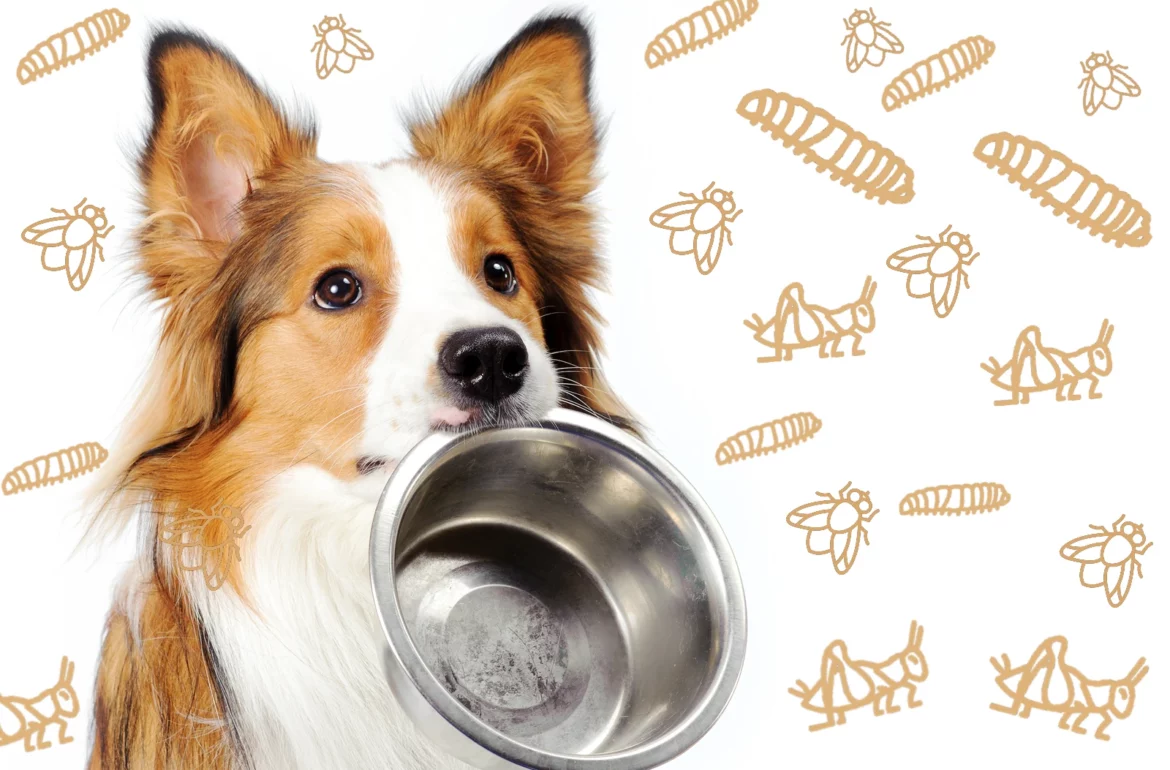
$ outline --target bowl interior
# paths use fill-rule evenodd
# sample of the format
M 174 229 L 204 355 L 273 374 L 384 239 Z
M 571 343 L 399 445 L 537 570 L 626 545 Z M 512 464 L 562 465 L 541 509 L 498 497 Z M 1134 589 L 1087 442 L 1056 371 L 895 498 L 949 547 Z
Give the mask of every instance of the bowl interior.
M 729 624 L 719 560 L 696 514 L 663 478 L 611 444 L 575 433 L 532 427 L 487 431 L 452 445 L 426 468 L 403 504 L 394 549 L 395 590 L 408 635 L 427 668 L 452 697 L 479 720 L 521 744 L 544 752 L 583 756 L 629 750 L 667 734 L 698 708 L 717 677 Z

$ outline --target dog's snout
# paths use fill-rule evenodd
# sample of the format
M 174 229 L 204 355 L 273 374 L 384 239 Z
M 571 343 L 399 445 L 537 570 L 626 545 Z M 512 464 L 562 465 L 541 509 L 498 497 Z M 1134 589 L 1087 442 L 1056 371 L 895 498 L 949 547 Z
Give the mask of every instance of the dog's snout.
M 484 403 L 497 403 L 517 392 L 521 388 L 528 370 L 528 358 L 526 345 L 517 333 L 504 327 L 486 327 L 460 330 L 450 335 L 441 348 L 439 354 L 439 366 L 445 381 L 463 395 Z

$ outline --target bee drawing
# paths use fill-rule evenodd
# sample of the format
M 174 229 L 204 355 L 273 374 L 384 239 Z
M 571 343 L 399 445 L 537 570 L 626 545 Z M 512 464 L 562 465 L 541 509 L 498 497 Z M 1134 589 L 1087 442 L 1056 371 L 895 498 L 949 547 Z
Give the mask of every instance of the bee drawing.
M 243 518 L 237 510 L 219 501 L 208 513 L 191 507 L 186 514 L 168 516 L 160 526 L 159 537 L 162 543 L 173 547 L 175 551 L 175 562 L 181 570 L 189 572 L 202 572 L 208 588 L 213 591 L 222 587 L 233 565 L 241 561 L 238 540 L 252 527 L 243 525 Z
M 650 215 L 650 223 L 654 226 L 671 232 L 669 244 L 672 252 L 681 255 L 693 255 L 699 272 L 703 275 L 711 274 L 718 262 L 725 241 L 732 246 L 732 235 L 728 224 L 734 221 L 743 211 L 736 208 L 732 192 L 716 188 L 713 181 L 699 195 L 683 192 L 678 193 L 685 199 L 661 207 Z
M 883 64 L 886 53 L 901 54 L 905 48 L 899 38 L 888 29 L 889 23 L 877 21 L 873 9 L 867 10 L 855 10 L 847 19 L 842 19 L 848 31 L 841 44 L 846 46 L 846 62 L 849 72 L 857 72 L 865 62 L 875 67 Z
M 1105 54 L 1093 53 L 1080 65 L 1085 76 L 1077 87 L 1082 88 L 1083 106 L 1085 114 L 1091 116 L 1102 106 L 1112 110 L 1118 109 L 1125 97 L 1135 97 L 1141 95 L 1141 89 L 1134 79 L 1127 73 L 1124 65 L 1114 63 L 1110 54 L 1107 50 Z
M 824 499 L 802 505 L 789 513 L 786 519 L 789 525 L 806 531 L 806 550 L 813 555 L 830 554 L 836 573 L 844 575 L 851 569 L 857 556 L 862 538 L 869 546 L 868 533 L 864 524 L 872 520 L 880 510 L 874 508 L 868 492 L 851 488 L 850 481 L 835 496 L 821 492 L 815 493 Z
M 877 284 L 868 276 L 857 300 L 833 309 L 805 302 L 803 285 L 798 282 L 791 284 L 782 291 L 775 315 L 766 323 L 756 314 L 742 323 L 754 332 L 754 339 L 762 345 L 774 350 L 774 355 L 757 358 L 760 363 L 792 360 L 792 350 L 817 346 L 819 358 L 837 358 L 846 355 L 837 348 L 845 337 L 853 337 L 851 356 L 865 355 L 865 351 L 860 349 L 861 336 L 872 331 L 876 325 L 872 301 Z
M 1092 400 L 1103 396 L 1095 391 L 1100 378 L 1108 375 L 1113 367 L 1109 344 L 1114 328 L 1107 319 L 1103 322 L 1097 342 L 1069 353 L 1042 344 L 1039 327 L 1029 326 L 1018 335 L 1011 360 L 1001 366 L 994 357 L 980 366 L 992 376 L 991 383 L 1013 394 L 1010 399 L 994 401 L 995 405 L 1028 404 L 1031 393 L 1054 390 L 1057 402 L 1078 400 L 1082 397 L 1074 393 L 1077 383 L 1084 379 L 1090 382 L 1088 396 Z
M 1082 585 L 1090 588 L 1103 587 L 1110 607 L 1120 607 L 1127 597 L 1135 571 L 1142 578 L 1141 564 L 1137 557 L 1144 554 L 1153 543 L 1147 540 L 1142 524 L 1126 521 L 1123 514 L 1109 527 L 1089 524 L 1089 528 L 1098 532 L 1071 539 L 1061 547 L 1060 554 L 1064 559 L 1080 563 L 1080 580 Z
M 319 36 L 317 41 L 310 50 L 316 52 L 316 75 L 321 79 L 327 78 L 334 70 L 345 73 L 351 72 L 357 60 L 371 60 L 375 54 L 372 49 L 358 34 L 360 29 L 347 27 L 343 15 L 337 17 L 325 16 L 319 25 L 313 25 L 314 32 Z
M 25 228 L 21 235 L 24 242 L 42 247 L 41 262 L 44 269 L 50 271 L 65 270 L 70 287 L 75 291 L 80 291 L 88 282 L 96 259 L 104 261 L 104 252 L 99 241 L 104 238 L 114 229 L 114 225 L 108 225 L 104 208 L 86 204 L 87 199 L 83 198 L 74 208 L 72 214 L 63 209 L 50 208 L 57 215 L 34 223 Z
M 937 317 L 944 318 L 955 308 L 961 285 L 969 287 L 968 276 L 964 268 L 970 265 L 979 255 L 973 249 L 968 235 L 952 232 L 950 225 L 938 235 L 938 240 L 919 235 L 915 237 L 926 242 L 903 248 L 888 257 L 886 266 L 908 275 L 906 283 L 907 292 L 911 297 L 920 298 L 930 297 Z
M 26 752 L 50 748 L 53 744 L 46 740 L 45 733 L 54 724 L 58 729 L 57 746 L 73 742 L 74 738 L 66 735 L 68 725 L 66 720 L 77 716 L 80 709 L 77 695 L 72 683 L 74 664 L 65 656 L 62 660 L 58 682 L 48 689 L 30 698 L 0 695 L 0 747 L 22 740 Z

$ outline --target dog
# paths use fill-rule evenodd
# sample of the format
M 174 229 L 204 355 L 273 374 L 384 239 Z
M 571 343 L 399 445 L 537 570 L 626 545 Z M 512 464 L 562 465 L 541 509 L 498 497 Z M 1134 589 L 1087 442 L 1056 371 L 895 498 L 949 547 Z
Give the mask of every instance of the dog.
M 635 432 L 637 427 L 598 371 L 600 317 L 589 295 L 604 282 L 591 195 L 597 183 L 598 119 L 591 98 L 592 45 L 584 21 L 572 15 L 537 17 L 443 105 L 411 120 L 412 156 L 375 165 L 324 162 L 315 155 L 316 130 L 272 99 L 230 54 L 200 35 L 176 28 L 155 32 L 147 57 L 152 121 L 138 161 L 144 218 L 136 233 L 135 270 L 164 311 L 158 345 L 141 394 L 95 490 L 93 533 L 138 525 L 138 557 L 121 582 L 106 626 L 98 668 L 89 768 L 427 768 L 463 767 L 419 736 L 388 690 L 380 659 L 381 632 L 371 594 L 367 550 L 376 499 L 398 459 L 429 433 L 533 421 L 556 405 L 589 412 Z M 221 586 L 163 534 L 204 528 L 205 542 L 230 540 L 239 558 L 224 550 L 196 557 L 219 560 Z M 229 531 L 216 511 L 231 510 L 237 526 Z

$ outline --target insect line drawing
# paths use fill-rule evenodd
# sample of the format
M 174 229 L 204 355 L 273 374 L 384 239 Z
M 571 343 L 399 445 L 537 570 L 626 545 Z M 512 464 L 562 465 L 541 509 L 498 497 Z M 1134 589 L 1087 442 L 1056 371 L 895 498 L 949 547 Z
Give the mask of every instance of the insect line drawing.
M 901 500 L 899 509 L 900 515 L 967 515 L 989 512 L 997 510 L 1010 502 L 1011 496 L 1002 484 L 991 482 L 972 483 L 941 485 L 920 489 L 907 495 Z
M 50 36 L 32 49 L 22 58 L 17 67 L 18 82 L 24 85 L 96 53 L 121 37 L 130 24 L 130 17 L 114 7 L 92 15 L 74 25 Z
M 313 25 L 313 31 L 319 37 L 310 50 L 316 53 L 316 72 L 319 79 L 325 79 L 334 71 L 350 73 L 358 60 L 371 60 L 374 56 L 373 50 L 358 34 L 362 30 L 346 26 L 343 14 L 336 17 L 325 15 L 319 25 Z
M 1013 668 L 1006 653 L 1001 659 L 991 658 L 991 663 L 998 673 L 996 683 L 1012 700 L 1011 705 L 989 704 L 992 710 L 1028 719 L 1033 709 L 1061 714 L 1058 726 L 1078 734 L 1088 732 L 1080 725 L 1092 714 L 1100 715 L 1101 721 L 1093 736 L 1101 740 L 1111 740 L 1105 731 L 1114 719 L 1126 719 L 1133 710 L 1136 686 L 1149 670 L 1141 657 L 1124 678 L 1093 680 L 1066 663 L 1067 638 L 1059 635 L 1044 640 L 1024 665 Z M 1071 728 L 1067 721 L 1075 716 Z
M 251 529 L 251 525 L 244 526 L 241 512 L 220 500 L 207 512 L 194 508 L 189 508 L 186 514 L 166 516 L 159 529 L 159 538 L 162 543 L 174 547 L 176 554 L 176 564 L 180 570 L 190 572 L 202 572 L 208 588 L 213 591 L 218 590 L 226 581 L 232 565 L 241 561 L 238 540 Z
M 923 702 L 915 699 L 918 684 L 926 679 L 929 673 L 926 660 L 921 648 L 924 629 L 912 620 L 906 647 L 880 663 L 851 659 L 844 641 L 836 640 L 829 644 L 822 656 L 819 678 L 811 687 L 799 679 L 789 693 L 801 699 L 802 708 L 825 716 L 826 721 L 808 726 L 810 733 L 846 723 L 845 713 L 872 704 L 874 716 L 897 713 L 902 708 L 893 704 L 896 690 L 907 689 L 906 702 L 911 709 L 921 706 Z
M 762 363 L 792 360 L 792 350 L 817 346 L 819 358 L 837 358 L 846 356 L 838 347 L 841 341 L 847 337 L 853 338 L 851 356 L 865 355 L 865 351 L 860 349 L 861 335 L 873 331 L 876 322 L 872 302 L 877 285 L 871 277 L 867 277 L 857 300 L 833 309 L 805 302 L 803 285 L 798 282 L 788 285 L 780 295 L 775 315 L 766 323 L 756 314 L 742 323 L 752 331 L 757 342 L 774 350 L 774 355 L 757 358 Z M 771 339 L 766 336 L 770 330 Z
M 918 99 L 946 88 L 980 69 L 996 51 L 994 43 L 979 34 L 960 41 L 926 58 L 905 70 L 892 80 L 883 92 L 882 101 L 885 111 L 890 112 Z
M 0 486 L 4 495 L 9 495 L 68 480 L 96 469 L 108 458 L 108 451 L 97 442 L 88 442 L 37 457 L 18 466 L 5 475 Z
M 1141 93 L 1141 89 L 1135 80 L 1127 73 L 1125 65 L 1115 64 L 1108 50 L 1103 54 L 1094 52 L 1080 65 L 1085 76 L 1078 86 L 1082 91 L 1082 104 L 1085 115 L 1093 116 L 1102 105 L 1111 110 L 1117 110 L 1125 97 L 1138 97 Z
M 740 460 L 758 457 L 784 450 L 810 439 L 821 429 L 823 423 L 811 412 L 800 412 L 741 431 L 730 437 L 719 446 L 716 453 L 717 465 L 726 465 Z
M 1115 608 L 1120 607 L 1128 595 L 1135 571 L 1138 577 L 1142 577 L 1141 564 L 1137 557 L 1144 554 L 1154 544 L 1147 539 L 1142 524 L 1125 521 L 1125 514 L 1108 526 L 1089 525 L 1090 529 L 1097 532 L 1073 538 L 1061 547 L 1060 554 L 1065 560 L 1080 563 L 1080 581 L 1083 586 L 1091 588 L 1103 587 L 1109 605 Z
M 835 496 L 819 491 L 815 494 L 826 499 L 803 504 L 787 514 L 787 524 L 806 531 L 806 549 L 810 554 L 819 555 L 830 554 L 835 572 L 844 575 L 851 569 L 857 556 L 861 540 L 869 545 L 868 532 L 864 524 L 872 520 L 880 511 L 874 508 L 868 492 L 853 488 L 850 481 Z
M 1089 380 L 1088 398 L 1095 399 L 1103 397 L 1096 390 L 1101 377 L 1109 375 L 1112 368 L 1112 360 L 1109 344 L 1114 327 L 1105 319 L 1096 342 L 1069 353 L 1042 344 L 1039 327 L 1030 326 L 1023 330 L 1017 338 L 1011 359 L 1001 366 L 993 356 L 980 366 L 991 375 L 991 383 L 1013 394 L 1010 399 L 994 401 L 995 406 L 1027 404 L 1032 393 L 1055 390 L 1057 401 L 1076 401 L 1082 398 L 1073 391 L 1081 380 Z
M 961 285 L 970 287 L 966 270 L 979 255 L 973 248 L 968 235 L 951 231 L 951 224 L 939 234 L 938 241 L 920 234 L 914 237 L 926 242 L 905 247 L 887 257 L 887 267 L 907 274 L 906 289 L 909 296 L 917 298 L 930 297 L 936 317 L 945 318 L 955 308 Z
M 719 261 L 725 238 L 728 245 L 733 245 L 731 229 L 727 226 L 742 213 L 742 209 L 737 210 L 732 192 L 717 188 L 713 181 L 699 194 L 680 192 L 684 200 L 673 202 L 658 209 L 650 215 L 650 223 L 657 228 L 671 231 L 669 245 L 672 252 L 681 255 L 693 255 L 700 274 L 707 275 L 713 271 Z
M 652 69 L 681 56 L 696 50 L 723 37 L 749 21 L 758 8 L 758 0 L 719 0 L 690 15 L 679 20 L 662 31 L 646 48 L 644 59 L 648 67 Z
M 108 224 L 104 208 L 87 204 L 87 198 L 83 198 L 74 208 L 72 214 L 63 209 L 50 208 L 57 216 L 47 218 L 29 225 L 22 233 L 22 241 L 41 247 L 41 264 L 44 269 L 50 271 L 65 270 L 70 287 L 75 291 L 79 291 L 87 284 L 95 263 L 95 258 L 104 262 L 104 250 L 99 242 L 114 230 L 114 226 Z
M 843 20 L 848 32 L 840 45 L 846 45 L 846 65 L 849 72 L 857 72 L 865 62 L 875 67 L 883 65 L 886 53 L 899 54 L 903 52 L 904 46 L 898 37 L 890 30 L 887 22 L 878 21 L 872 7 L 867 10 L 856 9 L 848 18 Z
M 65 720 L 77 716 L 80 708 L 76 692 L 72 684 L 75 664 L 63 656 L 58 682 L 32 698 L 0 695 L 0 747 L 22 740 L 26 752 L 49 748 L 54 745 L 45 738 L 46 729 L 55 724 L 58 728 L 57 745 L 70 743 L 75 739 L 66 735 L 68 725 Z

